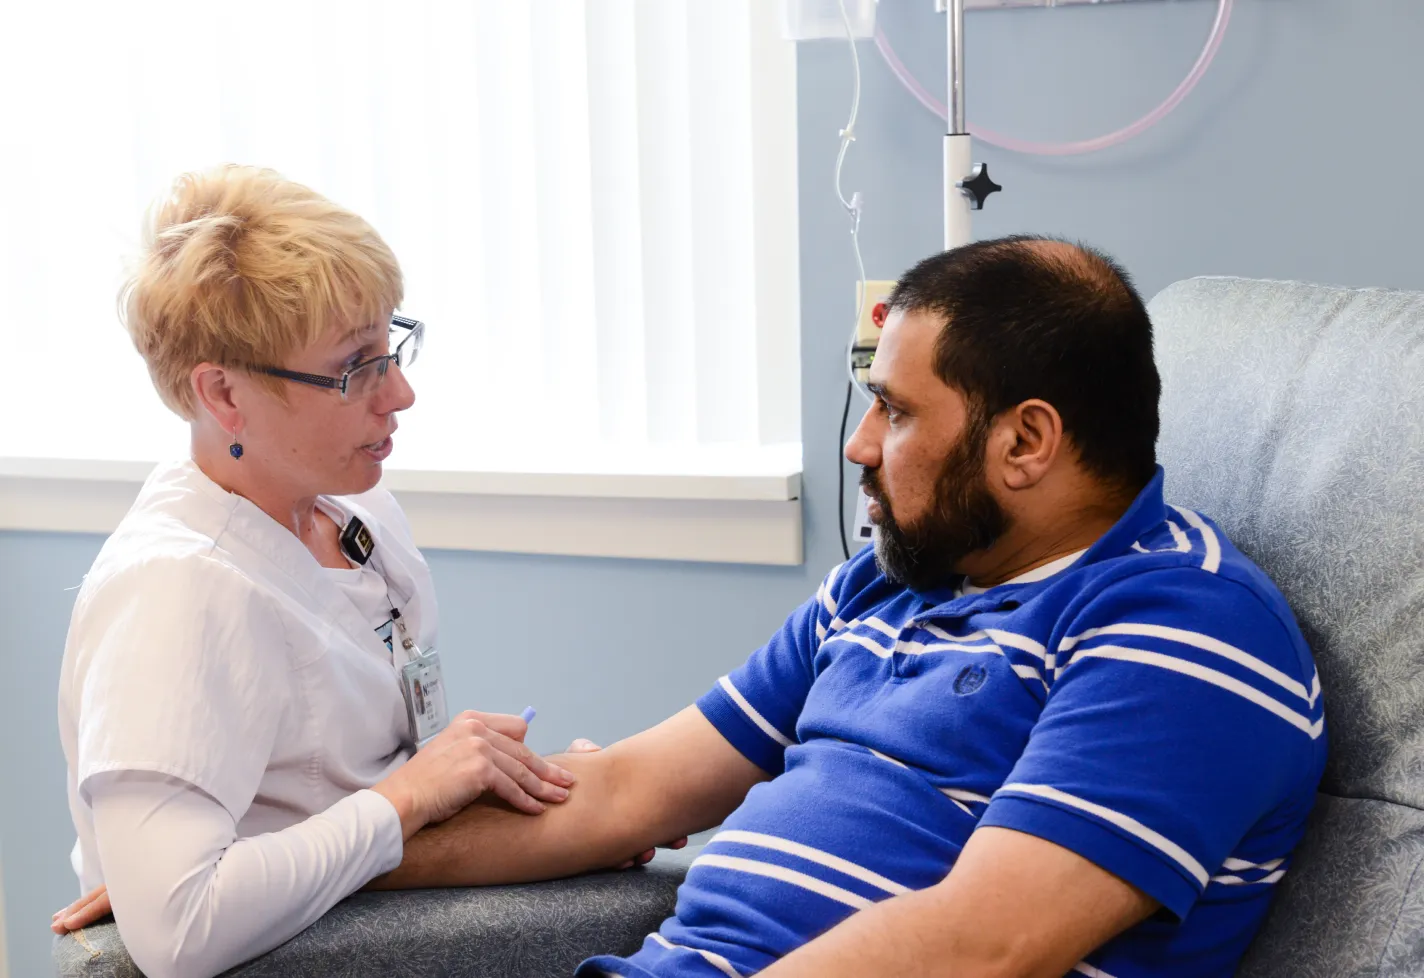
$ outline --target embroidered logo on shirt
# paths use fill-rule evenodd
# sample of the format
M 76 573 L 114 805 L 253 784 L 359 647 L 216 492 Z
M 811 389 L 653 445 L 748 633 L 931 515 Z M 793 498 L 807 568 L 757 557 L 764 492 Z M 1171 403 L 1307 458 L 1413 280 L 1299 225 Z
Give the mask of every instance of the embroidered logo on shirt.
M 954 682 L 953 687 L 955 693 L 959 695 L 970 695 L 982 688 L 987 678 L 987 671 L 985 667 L 978 665 L 970 665 L 964 667 L 959 673 Z

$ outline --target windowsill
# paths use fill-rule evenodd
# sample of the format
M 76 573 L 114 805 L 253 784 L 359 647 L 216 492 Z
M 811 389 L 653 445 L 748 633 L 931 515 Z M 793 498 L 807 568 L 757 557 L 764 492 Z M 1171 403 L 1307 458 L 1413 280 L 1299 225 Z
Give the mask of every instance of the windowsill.
M 417 544 L 422 548 L 758 564 L 791 565 L 802 563 L 800 446 L 782 445 L 762 448 L 650 454 L 611 461 L 589 458 L 550 463 L 509 460 L 476 470 L 388 469 L 383 484 L 396 495 L 411 522 Z M 0 529 L 110 534 L 124 515 L 155 463 L 131 460 L 0 458 Z

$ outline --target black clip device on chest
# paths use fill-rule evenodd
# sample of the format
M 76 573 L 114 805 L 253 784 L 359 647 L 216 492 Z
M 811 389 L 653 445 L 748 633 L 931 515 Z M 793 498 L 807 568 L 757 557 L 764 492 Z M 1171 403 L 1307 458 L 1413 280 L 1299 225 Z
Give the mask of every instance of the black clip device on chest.
M 340 545 L 343 552 L 351 561 L 363 566 L 368 562 L 375 548 L 375 541 L 370 531 L 359 518 L 353 516 L 344 527 L 340 537 Z

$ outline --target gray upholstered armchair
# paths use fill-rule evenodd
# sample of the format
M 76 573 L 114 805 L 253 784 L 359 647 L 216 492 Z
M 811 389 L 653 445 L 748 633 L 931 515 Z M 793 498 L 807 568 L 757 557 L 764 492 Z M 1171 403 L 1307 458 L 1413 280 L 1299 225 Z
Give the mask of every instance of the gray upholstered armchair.
M 1309 833 L 1241 973 L 1244 978 L 1414 978 L 1424 975 L 1424 295 L 1223 279 L 1196 279 L 1171 286 L 1152 302 L 1164 386 L 1162 456 L 1171 501 L 1209 513 L 1271 575 L 1289 599 L 1317 656 L 1331 725 L 1332 757 Z M 630 951 L 669 912 L 691 853 L 664 855 L 646 869 L 529 886 L 354 896 L 285 946 L 230 973 L 234 976 L 488 976 L 540 978 L 568 975 L 579 960 L 595 952 Z M 56 966 L 63 976 L 136 976 L 111 922 L 55 941 Z
M 1212 514 L 1239 547 L 1269 574 L 1287 597 L 1317 658 L 1331 738 L 1331 757 L 1306 839 L 1240 974 L 1249 978 L 1400 978 L 1424 975 L 1424 294 L 1224 279 L 1196 279 L 1172 285 L 1152 302 L 1164 388 L 1161 456 L 1172 501 Z
M 266 955 L 226 973 L 229 978 L 391 978 L 438 976 L 445 978 L 568 978 L 578 963 L 596 952 L 631 951 L 672 911 L 676 892 L 696 849 L 660 853 L 653 863 L 640 869 L 591 875 L 548 883 L 459 890 L 359 893 L 340 903 L 304 933 Z M 142 978 L 123 947 L 115 924 L 111 921 L 54 941 L 56 972 L 65 978 Z

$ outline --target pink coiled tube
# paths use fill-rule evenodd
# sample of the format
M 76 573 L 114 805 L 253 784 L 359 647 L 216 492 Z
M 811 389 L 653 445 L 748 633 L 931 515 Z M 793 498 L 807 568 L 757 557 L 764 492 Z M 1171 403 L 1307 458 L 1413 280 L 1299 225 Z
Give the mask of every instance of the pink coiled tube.
M 1112 133 L 1092 139 L 1065 143 L 1045 143 L 1022 140 L 970 125 L 968 129 L 974 137 L 997 147 L 1019 153 L 1043 156 L 1069 156 L 1096 152 L 1127 142 L 1159 123 L 1189 96 L 1211 65 L 1223 41 L 1235 0 L 1219 0 L 1218 10 L 1209 39 L 1190 73 L 1158 107 L 1137 121 Z M 876 46 L 892 72 L 920 103 L 943 119 L 949 119 L 946 106 L 927 91 L 899 59 L 881 28 L 877 24 L 875 36 Z

